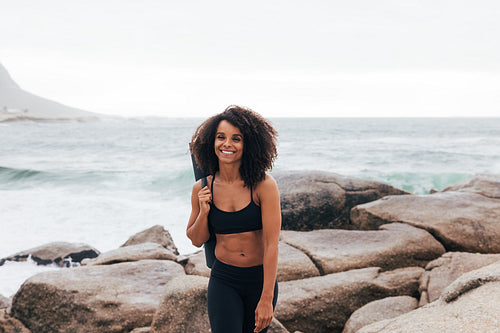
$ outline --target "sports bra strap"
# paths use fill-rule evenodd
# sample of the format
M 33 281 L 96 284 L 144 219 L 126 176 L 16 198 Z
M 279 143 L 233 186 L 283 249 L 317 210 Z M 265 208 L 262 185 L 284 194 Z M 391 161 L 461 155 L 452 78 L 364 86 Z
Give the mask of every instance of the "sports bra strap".
M 211 189 L 212 198 L 213 196 L 213 186 L 215 177 L 215 173 L 212 177 L 211 185 L 210 189 Z M 213 199 L 212 200 L 213 202 Z

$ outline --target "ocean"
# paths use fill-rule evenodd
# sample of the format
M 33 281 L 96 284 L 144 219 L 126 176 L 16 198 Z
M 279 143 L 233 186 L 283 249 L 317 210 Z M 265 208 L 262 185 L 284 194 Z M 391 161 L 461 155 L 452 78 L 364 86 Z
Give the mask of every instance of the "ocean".
M 132 235 L 156 224 L 163 225 L 171 234 L 181 254 L 197 251 L 185 236 L 185 228 L 190 210 L 190 194 L 194 179 L 188 148 L 188 143 L 196 127 L 204 119 L 142 118 L 112 119 L 90 123 L 22 123 L 0 124 L 0 258 L 53 241 L 82 242 L 93 246 L 102 252 L 117 248 Z M 279 118 L 271 120 L 279 132 L 279 155 L 272 172 L 288 170 L 323 170 L 360 178 L 381 181 L 416 194 L 426 194 L 432 189 L 440 190 L 451 184 L 480 173 L 500 174 L 500 118 Z M 38 272 L 60 268 L 23 263 L 8 262 L 0 268 L 0 295 L 9 296 L 14 294 L 25 279 Z

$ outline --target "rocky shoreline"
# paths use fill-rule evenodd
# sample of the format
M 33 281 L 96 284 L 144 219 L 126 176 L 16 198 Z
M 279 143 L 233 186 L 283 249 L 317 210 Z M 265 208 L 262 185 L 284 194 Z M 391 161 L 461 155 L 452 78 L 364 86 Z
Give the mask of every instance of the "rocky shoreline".
M 498 329 L 500 282 L 500 175 L 480 175 L 427 195 L 414 195 L 379 182 L 344 177 L 333 173 L 311 171 L 273 173 L 278 183 L 282 200 L 283 224 L 279 247 L 279 298 L 270 332 L 277 333 L 370 332 L 486 332 Z M 23 261 L 30 257 L 39 264 L 55 263 L 66 268 L 38 274 L 28 278 L 11 300 L 0 295 L 0 332 L 178 332 L 207 333 L 209 328 L 206 306 L 206 292 L 210 271 L 205 265 L 203 251 L 185 256 L 180 255 L 167 230 L 160 226 L 154 226 L 132 237 L 119 248 L 105 253 L 85 244 L 54 243 L 20 252 L 0 260 L 0 265 L 9 260 Z

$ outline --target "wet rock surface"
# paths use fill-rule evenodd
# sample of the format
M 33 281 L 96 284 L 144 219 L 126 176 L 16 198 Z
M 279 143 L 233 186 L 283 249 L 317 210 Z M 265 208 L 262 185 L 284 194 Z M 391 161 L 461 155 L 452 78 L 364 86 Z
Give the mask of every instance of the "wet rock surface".
M 0 266 L 6 261 L 26 261 L 29 257 L 39 265 L 46 265 L 54 263 L 60 266 L 68 266 L 72 263 L 78 263 L 87 258 L 94 258 L 98 256 L 100 252 L 96 249 L 86 244 L 80 243 L 54 242 L 16 253 L 0 260 Z

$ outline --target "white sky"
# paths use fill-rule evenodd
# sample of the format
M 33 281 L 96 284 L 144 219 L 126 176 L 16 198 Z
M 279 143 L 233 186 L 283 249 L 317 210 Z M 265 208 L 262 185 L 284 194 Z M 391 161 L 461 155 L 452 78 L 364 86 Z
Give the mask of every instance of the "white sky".
M 268 117 L 285 116 L 500 116 L 500 2 L 496 0 L 392 0 L 330 0 L 244 1 L 96 0 L 0 0 L 0 61 L 23 89 L 58 102 L 90 111 L 125 116 L 162 116 L 177 117 L 213 115 L 232 103 L 248 106 Z

